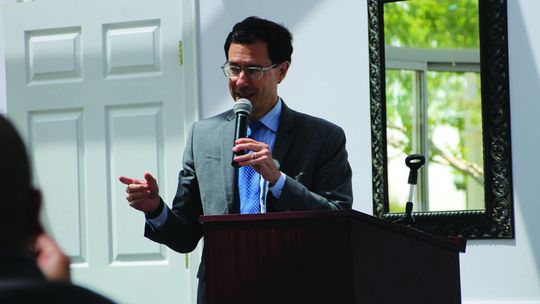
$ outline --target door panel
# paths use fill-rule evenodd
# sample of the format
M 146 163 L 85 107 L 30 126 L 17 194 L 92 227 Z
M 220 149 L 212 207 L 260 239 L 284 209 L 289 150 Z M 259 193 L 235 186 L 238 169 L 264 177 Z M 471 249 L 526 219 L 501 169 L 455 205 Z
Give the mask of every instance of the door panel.
M 43 190 L 45 203 L 42 218 L 47 230 L 53 235 L 72 260 L 72 273 L 75 282 L 101 292 L 122 303 L 188 303 L 192 301 L 193 272 L 188 268 L 187 258 L 143 237 L 144 215 L 128 206 L 125 200 L 125 187 L 116 179 L 120 174 L 141 178 L 144 172 L 150 172 L 160 181 L 160 192 L 165 201 L 170 201 L 176 189 L 177 173 L 180 168 L 187 124 L 196 117 L 185 109 L 196 108 L 185 101 L 184 68 L 179 62 L 178 41 L 182 40 L 183 14 L 183 1 L 105 0 L 43 0 L 35 2 L 15 3 L 5 6 L 7 93 L 7 112 L 29 145 L 37 185 Z

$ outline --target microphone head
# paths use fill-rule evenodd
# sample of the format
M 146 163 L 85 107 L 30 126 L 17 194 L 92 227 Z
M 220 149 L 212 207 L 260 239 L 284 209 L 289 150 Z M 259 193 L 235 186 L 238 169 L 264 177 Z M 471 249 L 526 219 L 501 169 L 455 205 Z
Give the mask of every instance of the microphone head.
M 248 116 L 250 116 L 252 111 L 252 104 L 248 99 L 242 98 L 236 101 L 233 107 L 234 112 L 236 115 L 240 114 L 244 114 Z

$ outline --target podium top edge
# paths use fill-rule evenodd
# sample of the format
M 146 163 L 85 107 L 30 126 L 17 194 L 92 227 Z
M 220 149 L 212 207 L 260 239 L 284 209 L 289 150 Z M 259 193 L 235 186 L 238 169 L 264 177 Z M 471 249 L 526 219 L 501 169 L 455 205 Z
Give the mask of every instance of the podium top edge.
M 300 211 L 280 212 L 276 212 L 253 214 L 235 214 L 213 215 L 203 215 L 199 217 L 200 222 L 206 223 L 217 222 L 251 221 L 259 221 L 278 220 L 285 219 L 322 218 L 343 217 L 347 217 L 357 213 L 363 214 L 364 213 L 349 209 L 344 210 L 332 210 L 310 211 Z
M 387 220 L 382 219 L 351 209 L 343 210 L 328 210 L 306 211 L 282 212 L 275 212 L 259 214 L 236 214 L 214 215 L 204 215 L 200 216 L 199 221 L 204 224 L 242 222 L 251 222 L 293 220 L 299 220 L 339 218 L 349 218 L 366 222 L 379 226 L 381 228 L 391 230 L 397 233 L 405 234 L 411 237 L 417 238 L 446 248 L 464 253 L 466 246 L 466 240 L 461 238 L 453 239 L 448 239 L 437 236 L 412 228 L 393 223 Z

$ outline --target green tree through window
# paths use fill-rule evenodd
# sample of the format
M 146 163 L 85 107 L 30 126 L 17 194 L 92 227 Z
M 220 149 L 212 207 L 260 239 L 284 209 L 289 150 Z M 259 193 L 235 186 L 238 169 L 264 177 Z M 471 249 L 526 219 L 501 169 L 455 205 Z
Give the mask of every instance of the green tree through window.
M 389 196 L 391 212 L 402 212 L 408 190 L 406 180 L 407 169 L 404 164 L 405 154 L 420 153 L 426 155 L 428 162 L 424 171 L 416 200 L 424 204 L 422 210 L 444 210 L 483 209 L 482 129 L 479 60 L 459 62 L 459 54 L 472 51 L 477 53 L 479 48 L 478 5 L 476 0 L 445 1 L 441 0 L 413 0 L 387 3 L 384 6 L 385 43 L 387 47 L 386 97 Z M 441 204 L 446 198 L 450 201 Z

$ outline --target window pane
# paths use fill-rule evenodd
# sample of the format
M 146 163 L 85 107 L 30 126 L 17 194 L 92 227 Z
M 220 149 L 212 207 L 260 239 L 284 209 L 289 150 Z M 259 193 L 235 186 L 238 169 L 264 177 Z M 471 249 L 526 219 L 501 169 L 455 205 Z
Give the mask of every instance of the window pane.
M 484 209 L 483 172 L 482 125 L 480 91 L 480 74 L 472 72 L 428 72 L 426 76 L 428 94 L 427 99 L 421 98 L 421 72 L 406 70 L 389 70 L 386 74 L 387 155 L 388 159 L 388 188 L 390 212 L 403 212 L 408 197 L 409 187 L 407 183 L 409 169 L 404 162 L 405 156 L 414 153 L 427 155 L 426 166 L 420 170 L 419 185 L 416 190 L 414 201 L 417 210 L 430 211 L 438 211 Z M 426 116 L 424 116 L 423 105 L 426 105 Z M 422 127 L 425 120 L 428 128 Z M 424 208 L 418 209 L 422 204 Z
M 429 211 L 437 211 L 472 209 L 484 209 L 483 172 L 481 100 L 480 95 L 480 75 L 476 73 L 436 72 L 428 72 L 427 76 L 428 96 L 428 105 L 427 114 L 429 158 L 428 166 L 429 202 Z
M 386 108 L 388 173 L 389 204 L 390 212 L 403 212 L 407 201 L 409 189 L 407 182 L 409 169 L 406 166 L 404 161 L 407 154 L 413 153 L 413 130 L 416 124 L 414 106 L 414 102 L 417 98 L 416 85 L 415 81 L 416 75 L 415 71 L 399 70 L 386 70 Z
M 403 1 L 384 3 L 384 21 L 385 45 L 391 45 L 397 47 L 434 48 L 479 48 L 478 0 L 417 0 L 413 1 Z

